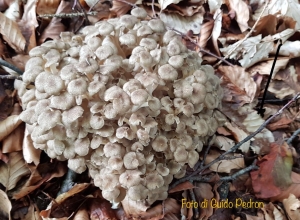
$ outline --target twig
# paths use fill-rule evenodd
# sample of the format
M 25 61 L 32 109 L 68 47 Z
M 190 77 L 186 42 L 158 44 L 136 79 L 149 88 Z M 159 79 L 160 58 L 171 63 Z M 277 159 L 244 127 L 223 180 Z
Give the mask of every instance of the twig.
M 152 9 L 153 17 L 156 18 L 156 15 L 154 7 L 154 0 L 152 0 L 152 4 L 151 5 Z
M 291 137 L 287 140 L 287 144 L 290 145 L 293 140 L 293 138 L 294 140 L 299 133 L 300 135 L 300 128 L 294 132 Z
M 2 59 L 0 59 L 0 65 L 2 65 L 9 68 L 10 69 L 14 71 L 20 75 L 24 74 L 22 73 L 24 72 L 15 66 L 9 63 Z
M 21 76 L 9 75 L 0 75 L 0 79 L 15 79 L 22 80 L 22 77 Z
M 46 17 L 50 18 L 57 17 L 62 18 L 66 18 L 81 17 L 86 15 L 83 13 L 77 12 L 79 13 L 68 13 L 52 14 L 44 14 L 37 17 L 43 17 L 41 18 Z M 85 13 L 88 15 L 95 15 L 98 13 L 94 11 L 90 12 Z
M 220 62 L 223 62 L 231 66 L 233 66 L 232 64 L 223 58 L 218 56 L 213 53 L 212 53 L 209 51 L 205 50 L 198 45 L 194 40 L 185 34 L 173 28 L 170 29 L 180 34 L 185 37 L 193 44 L 197 47 L 199 48 L 200 52 L 202 52 L 210 55 L 220 60 Z
M 137 7 L 137 5 L 135 4 L 133 4 L 124 0 L 114 0 L 112 1 L 122 2 L 132 6 L 133 7 Z
M 189 180 L 193 180 L 193 176 L 194 176 L 202 172 L 206 169 L 208 168 L 215 163 L 220 162 L 218 161 L 224 160 L 225 156 L 236 151 L 240 146 L 250 140 L 260 132 L 276 117 L 281 114 L 282 114 L 283 110 L 290 106 L 291 104 L 297 100 L 300 95 L 300 93 L 297 93 L 291 100 L 278 111 L 272 116 L 267 119 L 256 131 L 249 135 L 244 139 L 240 142 L 227 151 L 222 154 L 218 157 L 206 165 L 202 167 L 198 170 L 196 170 L 187 176 L 181 179 L 180 179 L 170 186 L 172 187 L 172 188 L 179 184 Z M 198 178 L 199 182 L 201 178 L 202 181 L 203 179 L 201 176 L 196 178 Z
M 192 201 L 197 201 L 195 194 L 193 190 L 194 189 L 190 189 L 189 191 L 191 198 Z M 197 219 L 199 218 L 199 212 L 198 207 L 193 207 L 194 211 L 194 218 Z
M 232 175 L 230 176 L 221 177 L 219 180 L 220 181 L 231 181 L 237 179 L 237 177 L 238 177 L 252 170 L 258 169 L 260 167 L 256 166 L 256 160 L 254 160 L 254 162 L 249 166 L 238 171 Z M 201 176 L 200 178 L 196 176 L 189 178 L 189 181 L 199 181 L 203 182 L 203 178 Z
M 239 41 L 239 42 L 233 49 L 228 52 L 228 53 L 224 58 L 224 59 L 228 59 L 232 52 L 236 50 L 252 33 L 256 27 L 260 20 L 269 3 L 269 0 L 266 0 L 266 2 L 262 11 L 255 23 L 251 29 L 243 39 Z M 213 66 L 214 67 L 216 67 L 221 64 L 221 61 L 218 62 L 218 63 Z

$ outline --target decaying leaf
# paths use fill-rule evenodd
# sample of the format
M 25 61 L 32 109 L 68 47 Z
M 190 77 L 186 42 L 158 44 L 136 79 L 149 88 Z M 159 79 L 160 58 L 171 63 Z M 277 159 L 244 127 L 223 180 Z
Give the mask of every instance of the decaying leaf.
M 296 41 L 290 42 L 292 41 L 286 41 L 281 47 L 279 53 L 279 55 L 283 56 L 287 56 L 291 58 L 298 57 L 300 56 L 300 41 Z
M 256 74 L 257 73 L 261 75 L 269 75 L 274 61 L 274 58 L 272 57 L 265 61 L 257 63 L 258 64 L 254 65 L 248 69 L 248 71 L 252 76 Z M 286 57 L 278 57 L 278 59 L 277 59 L 273 73 L 273 78 L 279 70 L 284 69 L 285 69 L 290 59 Z
M 173 189 L 169 190 L 169 193 L 172 193 L 182 191 L 189 189 L 193 189 L 194 187 L 194 186 L 190 181 L 186 181 L 186 182 L 179 184 L 175 187 Z
M 220 66 L 218 69 L 222 75 L 226 76 L 226 77 L 233 85 L 235 90 L 233 91 L 239 91 L 242 96 L 242 94 L 244 95 L 242 103 L 244 103 L 248 102 L 248 103 L 252 102 L 255 96 L 257 87 L 256 84 L 248 72 L 244 68 L 237 66 Z M 234 99 L 238 99 L 238 97 L 236 93 Z M 225 84 L 228 86 L 228 83 Z
M 220 56 L 220 53 L 218 45 L 218 37 L 219 37 L 221 33 L 222 23 L 222 11 L 219 9 L 218 11 L 217 9 L 214 15 L 214 24 L 212 32 L 212 40 L 214 47 L 215 50 L 218 56 Z
M 23 177 L 31 173 L 30 172 L 30 171 L 26 165 L 26 164 L 23 158 L 22 152 L 14 152 L 9 154 L 9 160 L 7 164 L 4 163 L 0 164 L 0 183 L 8 190 L 10 190 L 14 188 L 19 180 Z
M 6 118 L 6 119 L 0 122 L 0 141 L 4 139 L 3 138 L 10 134 L 13 130 L 17 128 L 22 122 L 19 118 L 19 115 L 13 115 Z
M 285 218 L 285 213 L 284 211 L 281 207 L 270 202 L 271 203 L 267 204 L 263 207 L 261 209 L 264 213 L 264 219 L 276 219 L 287 220 L 286 216 Z
M 2 13 L 0 11 L 0 32 L 3 37 L 4 40 L 16 51 L 22 53 L 24 50 L 26 45 L 26 41 L 19 28 L 16 22 L 13 21 L 8 18 Z
M 54 14 L 56 12 L 58 5 L 59 7 L 60 0 L 39 0 L 36 4 L 36 12 L 38 15 L 49 14 Z M 27 5 L 28 3 L 30 1 L 27 1 Z
M 275 143 L 271 143 L 270 148 L 270 153 L 264 156 L 257 164 L 260 167 L 259 170 L 251 171 L 251 175 L 253 188 L 257 198 L 268 198 L 276 196 L 280 194 L 282 190 L 287 189 L 292 183 L 291 174 L 293 162 L 292 153 L 289 149 L 287 144 L 283 144 L 282 146 L 279 146 Z
M 228 0 L 229 6 L 231 9 L 235 10 L 236 14 L 236 20 L 239 26 L 241 31 L 243 32 L 248 29 L 249 11 L 248 4 L 247 6 L 246 2 L 238 0 Z
M 232 158 L 232 157 L 236 156 L 240 156 L 240 154 L 230 154 L 227 156 L 231 158 L 230 159 L 226 160 L 221 160 L 220 162 L 214 163 L 211 167 L 210 165 L 209 169 L 216 172 L 227 173 L 231 173 L 229 172 L 233 169 L 241 169 L 245 167 L 244 158 L 238 157 L 240 158 Z M 210 152 L 205 159 L 205 164 L 207 164 L 214 160 L 215 159 L 220 156 L 220 153 L 218 151 L 212 150 Z
M 126 0 L 124 1 L 113 1 L 113 7 L 109 10 L 111 11 L 115 13 L 116 13 L 117 16 L 120 16 L 125 14 L 132 8 L 131 4 L 134 4 L 138 1 L 136 0 Z M 127 2 L 129 3 L 126 3 Z
M 213 20 L 206 22 L 202 25 L 199 36 L 200 35 L 198 43 L 199 47 L 204 48 L 206 45 L 208 40 L 210 39 L 211 35 L 214 25 L 214 20 Z
M 186 33 L 190 30 L 192 30 L 194 34 L 198 34 L 200 33 L 201 25 L 203 21 L 203 14 L 199 13 L 197 13 L 194 15 L 190 17 L 183 17 L 177 14 L 173 13 L 161 13 L 160 15 L 160 19 L 165 23 L 168 28 L 172 28 L 185 34 Z

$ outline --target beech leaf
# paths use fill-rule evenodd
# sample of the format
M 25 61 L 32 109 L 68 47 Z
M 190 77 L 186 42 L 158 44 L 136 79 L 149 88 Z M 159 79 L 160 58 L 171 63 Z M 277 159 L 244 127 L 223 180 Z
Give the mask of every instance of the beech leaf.
M 247 30 L 248 29 L 249 11 L 248 5 L 243 1 L 239 0 L 229 0 L 230 8 L 236 11 L 235 15 L 236 13 L 236 20 L 240 28 L 241 32 L 243 32 Z
M 22 152 L 14 152 L 9 154 L 9 160 L 7 164 L 3 163 L 0 166 L 0 182 L 5 188 L 6 186 L 6 190 L 10 190 L 14 188 L 19 180 L 24 176 L 30 174 L 30 171 L 26 165 L 26 164 L 23 158 Z
M 1 204 L 0 208 L 0 212 L 2 215 L 0 216 L 7 217 L 4 219 L 8 219 L 11 220 L 11 217 L 10 212 L 12 208 L 11 202 L 10 201 L 7 195 L 4 191 L 0 190 L 0 204 Z
M 168 5 L 173 4 L 177 4 L 181 1 L 183 0 L 158 0 L 161 10 L 164 10 Z
M 2 34 L 3 38 L 15 51 L 19 52 L 23 52 L 25 48 L 26 44 L 26 41 L 19 28 L 16 22 L 11 20 L 4 15 L 4 14 L 0 12 L 0 33 Z

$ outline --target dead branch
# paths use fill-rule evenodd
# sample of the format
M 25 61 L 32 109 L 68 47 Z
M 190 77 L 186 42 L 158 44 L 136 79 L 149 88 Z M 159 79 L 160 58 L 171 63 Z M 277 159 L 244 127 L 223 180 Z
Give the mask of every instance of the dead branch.
M 46 18 L 44 17 L 49 18 L 57 17 L 60 18 L 66 18 L 81 17 L 86 15 L 84 14 L 85 13 L 79 12 L 77 13 L 68 13 L 52 14 L 46 14 L 40 15 L 37 17 Z M 95 15 L 98 13 L 94 11 L 90 11 L 92 12 L 87 12 L 86 14 L 89 15 Z

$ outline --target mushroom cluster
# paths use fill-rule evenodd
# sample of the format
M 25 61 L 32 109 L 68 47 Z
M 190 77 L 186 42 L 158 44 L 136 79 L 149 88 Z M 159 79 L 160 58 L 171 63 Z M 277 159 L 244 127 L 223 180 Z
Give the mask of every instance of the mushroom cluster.
M 112 202 L 118 203 L 125 198 L 143 204 L 147 207 L 157 200 L 166 199 L 168 187 L 174 177 L 179 179 L 185 175 L 187 165 L 192 168 L 197 162 L 204 143 L 213 135 L 224 120 L 220 111 L 222 94 L 219 77 L 215 76 L 213 68 L 208 65 L 201 65 L 201 59 L 198 54 L 187 49 L 180 37 L 173 30 L 167 30 L 163 22 L 158 19 L 146 20 L 147 13 L 142 8 L 134 8 L 129 15 L 98 22 L 94 25 L 85 27 L 77 34 L 62 32 L 60 40 L 48 41 L 30 51 L 30 58 L 27 62 L 22 84 L 17 87 L 24 110 L 20 117 L 28 124 L 34 147 L 43 150 L 52 158 L 68 162 L 68 167 L 78 173 L 82 173 L 88 167 L 95 184 L 102 190 L 103 197 Z

